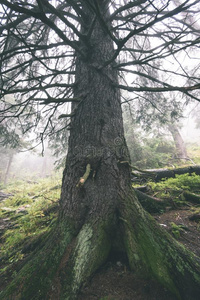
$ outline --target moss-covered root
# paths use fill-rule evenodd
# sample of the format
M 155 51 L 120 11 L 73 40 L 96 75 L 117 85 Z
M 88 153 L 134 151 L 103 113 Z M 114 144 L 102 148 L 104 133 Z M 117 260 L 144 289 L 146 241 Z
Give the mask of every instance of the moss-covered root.
M 175 240 L 162 228 L 155 221 L 148 213 L 146 213 L 138 202 L 132 191 L 131 191 L 129 196 L 123 201 L 123 206 L 121 210 L 121 215 L 124 231 L 124 241 L 131 268 L 142 274 L 146 274 L 157 279 L 162 284 L 174 293 L 175 293 L 178 299 L 186 300 L 191 299 L 195 300 L 199 299 L 200 291 L 200 261 L 196 256 L 186 249 Z
M 43 246 L 36 250 L 35 252 L 29 260 L 20 271 L 13 280 L 7 287 L 0 295 L 0 300 L 27 300 L 38 299 L 42 300 L 46 299 L 46 296 L 52 281 L 58 269 L 63 256 L 65 252 L 70 246 L 72 244 L 73 238 L 76 234 L 74 227 L 71 222 L 67 221 L 64 225 L 64 222 L 56 225 L 58 226 L 54 229 L 53 229 L 43 242 Z
M 62 288 L 59 299 L 70 300 L 77 299 L 77 295 L 81 287 L 87 280 L 106 260 L 109 254 L 111 248 L 110 229 L 112 227 L 111 222 L 107 221 L 98 221 L 94 222 L 89 222 L 84 225 L 80 231 L 76 239 L 75 244 L 72 255 L 65 264 L 63 264 L 59 277 L 61 278 L 60 284 Z
M 49 299 L 70 300 L 77 299 L 78 293 L 81 287 L 87 280 L 105 261 L 110 253 L 111 243 L 110 235 L 113 228 L 112 224 L 114 219 L 105 221 L 100 220 L 93 222 L 91 221 L 83 225 L 83 226 L 78 234 L 78 236 L 69 224 L 61 224 L 60 233 L 54 233 L 45 246 L 24 267 L 13 281 L 1 295 L 0 299 L 5 300 L 51 300 Z

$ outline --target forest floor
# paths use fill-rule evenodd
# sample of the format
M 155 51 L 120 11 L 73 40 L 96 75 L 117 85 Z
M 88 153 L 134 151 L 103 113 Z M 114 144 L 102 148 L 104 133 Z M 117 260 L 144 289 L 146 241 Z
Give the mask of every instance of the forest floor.
M 4 289 L 7 284 L 12 280 L 13 276 L 17 276 L 17 273 L 29 253 L 23 252 L 24 246 L 27 242 L 27 237 L 29 246 L 37 229 L 40 225 L 42 230 L 47 226 L 56 218 L 58 205 L 52 199 L 58 198 L 59 185 L 53 188 L 48 188 L 50 195 L 47 194 L 47 187 L 43 188 L 45 198 L 41 199 L 41 187 L 38 185 L 39 194 L 36 190 L 37 185 L 33 185 L 34 191 L 34 195 L 29 192 L 32 200 L 28 199 L 30 204 L 20 203 L 17 209 L 5 208 L 5 204 L 10 204 L 13 208 L 19 198 L 11 200 L 0 200 L 3 209 L 5 210 L 0 218 L 0 244 L 4 247 L 5 243 L 5 233 L 7 229 L 11 239 L 16 243 L 17 253 L 8 254 L 9 249 L 14 249 L 13 244 L 9 248 L 3 248 L 8 262 L 6 266 L 5 260 L 0 261 L 0 265 L 1 273 L 0 278 L 1 284 L 0 289 Z M 134 273 L 130 271 L 126 258 L 119 256 L 111 256 L 102 268 L 96 272 L 88 283 L 82 288 L 78 300 L 171 300 L 177 300 L 170 292 L 166 290 L 156 282 L 151 280 L 138 278 Z M 164 213 L 151 214 L 158 223 L 181 243 L 198 256 L 200 256 L 200 205 L 187 203 L 184 205 L 173 207 L 168 207 Z M 20 245 L 19 241 L 15 241 L 16 235 L 15 231 L 19 233 L 25 231 L 25 240 L 22 239 Z M 33 227 L 28 228 L 23 228 L 27 223 Z M 8 264 L 9 264 L 8 270 L 4 271 Z M 46 207 L 43 206 L 44 199 Z M 46 204 L 48 198 L 49 203 Z
M 149 280 L 140 279 L 134 275 L 135 274 L 128 269 L 126 261 L 113 259 L 108 262 L 95 274 L 89 283 L 82 289 L 79 300 L 157 300 L 176 300 L 176 297 L 166 290 L 156 282 Z M 170 210 L 162 214 L 156 214 L 154 217 L 158 223 L 170 233 L 176 236 L 177 240 L 200 257 L 200 227 L 198 222 L 189 220 L 190 216 L 194 214 L 191 211 L 191 207 L 186 206 L 178 209 Z M 197 300 L 196 298 L 191 300 Z

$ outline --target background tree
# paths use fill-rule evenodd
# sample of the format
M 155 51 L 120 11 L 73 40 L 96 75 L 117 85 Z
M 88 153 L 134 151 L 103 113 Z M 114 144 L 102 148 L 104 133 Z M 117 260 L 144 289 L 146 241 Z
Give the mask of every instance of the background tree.
M 173 123 L 168 125 L 168 128 L 171 133 L 174 140 L 174 141 L 176 148 L 176 153 L 175 157 L 177 157 L 177 159 L 187 159 L 187 152 L 185 144 L 181 135 L 178 127 L 177 124 Z
M 139 166 L 145 168 L 154 168 L 160 166 L 167 165 L 169 160 L 171 161 L 178 162 L 188 159 L 186 147 L 180 131 L 181 127 L 181 120 L 183 120 L 183 106 L 173 101 L 171 106 L 169 103 L 164 97 L 156 98 L 158 97 L 152 98 L 147 96 L 147 98 L 143 95 L 131 103 L 123 105 L 124 110 L 125 128 L 125 133 L 132 161 Z M 153 148 L 148 149 L 148 145 Z M 175 111 L 175 106 L 177 107 Z
M 196 128 L 200 128 L 200 107 L 199 103 L 196 104 L 195 102 L 194 108 L 192 110 L 192 115 L 194 119 Z
M 200 290 L 200 265 L 198 259 L 177 243 L 152 220 L 139 204 L 131 187 L 130 174 L 130 159 L 124 136 L 121 106 L 120 89 L 132 92 L 149 92 L 156 93 L 172 91 L 178 91 L 197 99 L 193 92 L 200 87 L 199 78 L 192 76 L 190 85 L 186 84 L 188 78 L 183 65 L 174 70 L 168 63 L 160 67 L 152 62 L 158 59 L 178 61 L 177 55 L 187 51 L 191 47 L 198 47 L 200 41 L 197 30 L 193 24 L 198 19 L 199 1 L 187 0 L 180 4 L 175 1 L 110 1 L 106 0 L 32 1 L 14 1 L 0 0 L 2 6 L 1 13 L 1 93 L 2 105 L 0 118 L 5 122 L 11 118 L 20 123 L 23 130 L 28 131 L 34 126 L 38 127 L 39 137 L 41 141 L 48 135 L 68 127 L 70 131 L 69 147 L 63 180 L 58 223 L 35 255 L 24 267 L 4 293 L 3 297 L 7 299 L 48 299 L 76 299 L 81 286 L 106 260 L 111 251 L 121 252 L 127 255 L 130 268 L 141 275 L 147 275 L 155 278 L 182 299 L 198 298 Z M 148 66 L 152 71 L 156 70 L 161 74 L 169 74 L 168 80 L 161 81 L 152 75 L 151 80 L 156 86 L 142 86 L 135 83 L 129 84 L 126 74 L 135 74 L 135 65 Z M 7 102 L 6 95 L 14 94 L 14 103 Z M 65 104 L 72 102 L 70 117 Z M 63 123 L 56 120 L 62 111 Z M 173 84 L 176 80 L 180 82 L 181 77 L 181 84 Z M 144 71 L 140 76 L 147 77 Z
M 188 100 L 188 96 L 181 96 L 176 93 L 169 92 L 167 93 L 151 93 L 147 91 L 143 91 L 145 92 L 136 93 L 134 101 L 129 101 L 129 96 L 124 96 L 124 104 L 129 105 L 130 113 L 135 123 L 142 124 L 143 129 L 148 132 L 153 131 L 154 130 L 157 134 L 157 135 L 161 136 L 161 128 L 167 130 L 171 135 L 174 141 L 175 146 L 174 157 L 177 161 L 181 159 L 187 159 L 187 151 L 182 137 L 179 129 L 180 125 L 180 119 L 183 118 L 184 111 L 190 101 Z M 159 73 L 157 69 L 159 67 L 161 67 L 161 61 L 157 60 L 158 61 L 152 63 L 156 69 L 152 73 L 152 69 L 145 65 L 144 67 L 140 65 L 137 66 L 137 70 L 135 73 L 135 81 L 141 86 L 146 86 L 159 87 L 159 82 L 167 80 L 167 78 L 163 73 L 162 78 L 159 78 Z M 152 82 L 152 76 L 156 77 L 158 82 Z
M 125 112 L 123 116 L 124 116 L 124 123 L 125 135 L 130 154 L 131 160 L 132 165 L 140 168 L 141 169 L 149 169 L 162 168 L 167 165 L 172 166 L 170 165 L 174 162 L 173 158 L 176 151 L 174 143 L 172 140 L 171 136 L 165 127 L 161 126 L 159 122 L 154 122 L 148 130 L 141 129 L 139 124 L 136 123 L 135 120 L 130 117 L 129 112 Z
M 17 134 L 14 129 L 14 128 L 11 124 L 7 123 L 7 126 L 3 125 L 3 121 L 0 125 L 0 150 L 1 156 L 0 177 L 0 182 L 6 184 L 10 171 L 14 155 L 17 153 L 24 143 L 22 141 L 19 135 L 19 131 Z M 12 126 L 8 127 L 8 124 Z

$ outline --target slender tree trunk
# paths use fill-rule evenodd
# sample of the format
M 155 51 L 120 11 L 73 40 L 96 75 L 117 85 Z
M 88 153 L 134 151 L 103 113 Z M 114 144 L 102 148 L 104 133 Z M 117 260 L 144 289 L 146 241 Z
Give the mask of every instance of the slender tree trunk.
M 187 151 L 185 145 L 185 144 L 181 135 L 177 126 L 173 123 L 168 125 L 168 128 L 171 133 L 174 140 L 175 145 L 176 149 L 176 154 L 177 158 L 187 158 Z
M 44 156 L 42 164 L 41 172 L 40 170 L 41 177 L 45 177 L 47 174 L 47 156 Z
M 9 175 L 11 166 L 13 159 L 14 155 L 12 152 L 9 156 L 9 158 L 7 166 L 5 175 L 4 180 L 4 185 L 6 185 L 8 180 Z
M 73 108 L 75 114 L 71 122 L 71 130 L 68 154 L 63 179 L 59 220 L 56 228 L 44 241 L 44 246 L 22 270 L 17 277 L 4 293 L 5 299 L 60 299 L 71 300 L 76 299 L 80 288 L 85 282 L 106 260 L 113 250 L 123 252 L 128 257 L 130 268 L 142 276 L 153 277 L 176 294 L 178 299 L 198 299 L 200 291 L 200 267 L 196 257 L 187 251 L 168 235 L 140 205 L 134 192 L 131 187 L 129 164 L 119 163 L 123 161 L 130 161 L 124 135 L 119 91 L 113 87 L 112 81 L 117 82 L 117 73 L 111 66 L 100 68 L 103 63 L 112 56 L 113 44 L 97 17 L 94 27 L 86 57 L 77 57 L 76 66 L 76 86 L 74 90 L 75 97 L 79 97 L 83 100 Z M 104 1 L 98 0 L 102 16 L 107 17 L 108 11 Z M 89 25 L 93 17 L 89 10 L 85 9 Z M 88 28 L 82 28 L 83 32 Z

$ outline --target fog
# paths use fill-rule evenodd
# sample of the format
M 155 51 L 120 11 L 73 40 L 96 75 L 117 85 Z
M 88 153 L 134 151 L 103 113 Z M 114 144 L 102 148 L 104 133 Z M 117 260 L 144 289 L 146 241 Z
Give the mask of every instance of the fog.
M 193 118 L 189 117 L 187 118 L 185 118 L 182 123 L 183 123 L 183 126 L 180 131 L 185 142 L 186 143 L 195 143 L 199 145 L 200 147 L 200 130 L 199 128 L 197 129 Z
M 17 179 L 28 180 L 37 180 L 37 178 L 51 176 L 55 171 L 59 157 L 57 158 L 52 154 L 51 150 L 46 147 L 44 152 L 44 156 L 41 155 L 42 149 L 41 145 L 32 151 L 27 151 L 16 153 L 11 152 L 3 150 L 0 154 L 1 155 L 0 174 L 0 182 L 6 183 L 13 180 Z M 180 132 L 185 143 L 187 148 L 193 145 L 200 147 L 200 129 L 196 127 L 195 119 L 194 115 L 195 107 L 197 107 L 197 104 L 187 107 L 184 118 L 181 119 L 180 124 L 183 126 L 180 128 Z M 173 140 L 172 139 L 169 135 L 169 140 Z M 192 159 L 194 157 L 189 157 Z
M 49 149 L 47 149 L 43 157 L 38 151 L 35 153 L 28 151 L 16 153 L 1 153 L 0 177 L 0 183 L 6 184 L 10 182 L 18 179 L 23 180 L 31 180 L 38 181 L 36 179 L 50 176 L 54 173 L 56 166 L 56 158 L 52 156 L 52 155 Z

